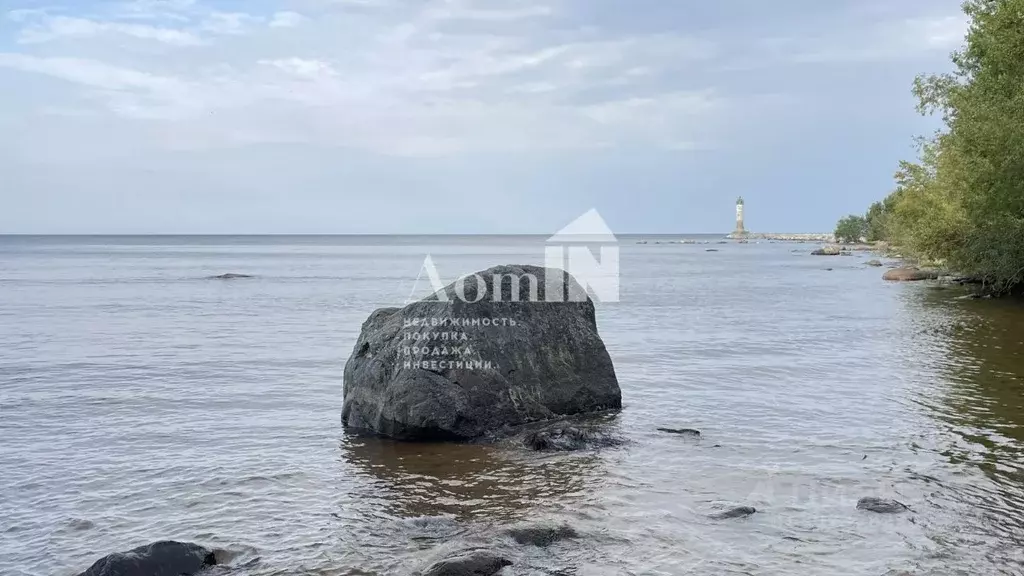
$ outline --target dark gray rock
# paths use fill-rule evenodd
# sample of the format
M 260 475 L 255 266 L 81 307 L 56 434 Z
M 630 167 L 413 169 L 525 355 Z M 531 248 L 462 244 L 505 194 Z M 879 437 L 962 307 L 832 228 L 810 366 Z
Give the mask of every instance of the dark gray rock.
M 739 506 L 723 512 L 714 514 L 710 516 L 712 519 L 719 520 L 747 517 L 756 513 L 756 509 L 748 506 Z
M 860 499 L 857 504 L 857 509 L 869 511 L 882 514 L 892 514 L 901 513 L 910 509 L 907 506 L 895 500 L 875 497 L 866 497 Z
M 506 533 L 520 545 L 528 545 L 540 547 L 547 547 L 559 541 L 578 538 L 579 534 L 572 527 L 565 525 L 557 526 L 535 525 L 528 525 L 508 529 Z
M 485 551 L 478 551 L 439 561 L 428 568 L 423 572 L 423 576 L 491 576 L 498 573 L 506 566 L 511 566 L 512 562 L 505 558 Z
M 97 561 L 79 576 L 188 576 L 199 572 L 205 568 L 218 564 L 214 552 L 195 544 L 170 541 L 161 541 L 124 552 L 111 554 Z
M 865 263 L 868 266 L 877 267 L 881 267 L 883 266 L 882 262 L 876 259 L 872 259 L 874 260 L 870 260 Z
M 246 279 L 253 278 L 253 276 L 243 274 L 229 273 L 210 277 L 209 279 L 225 280 L 242 279 Z
M 663 432 L 673 434 L 691 436 L 696 437 L 700 437 L 701 433 L 699 430 L 686 428 L 679 429 L 665 428 L 657 428 L 657 430 Z
M 342 422 L 347 428 L 407 440 L 472 440 L 506 427 L 561 417 L 621 408 L 621 393 L 611 360 L 597 329 L 594 304 L 568 272 L 532 266 L 498 266 L 445 287 L 442 300 L 435 295 L 401 308 L 386 308 L 373 312 L 364 323 L 352 354 L 345 367 Z
M 524 434 L 522 438 L 523 445 L 535 451 L 574 451 L 618 446 L 624 444 L 624 440 L 601 429 L 594 427 L 561 424 L 557 424 L 546 428 Z

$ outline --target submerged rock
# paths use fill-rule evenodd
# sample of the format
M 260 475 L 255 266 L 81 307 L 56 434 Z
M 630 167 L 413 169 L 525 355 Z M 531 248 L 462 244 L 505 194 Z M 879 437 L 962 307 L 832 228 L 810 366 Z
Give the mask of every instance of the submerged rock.
M 524 434 L 522 440 L 523 445 L 535 451 L 571 451 L 618 446 L 624 443 L 624 440 L 605 431 L 594 427 L 561 424 L 557 424 L 550 427 Z
M 907 506 L 893 499 L 884 499 L 876 497 L 866 497 L 860 499 L 857 504 L 857 509 L 869 511 L 882 514 L 890 514 L 901 513 L 910 509 Z
M 214 552 L 196 544 L 171 541 L 161 541 L 124 552 L 111 554 L 97 561 L 79 576 L 189 576 L 217 563 Z
M 422 572 L 422 576 L 491 576 L 499 572 L 506 566 L 511 566 L 512 562 L 505 558 L 489 552 L 478 551 L 447 559 L 437 562 Z
M 242 279 L 246 279 L 253 278 L 253 276 L 244 274 L 231 273 L 227 273 L 221 275 L 208 277 L 210 279 L 223 280 Z
M 505 532 L 520 545 L 530 545 L 540 547 L 547 547 L 559 541 L 576 538 L 580 536 L 574 529 L 567 525 L 555 526 L 533 525 L 510 528 Z
M 712 514 L 709 518 L 720 520 L 746 517 L 754 514 L 757 512 L 755 508 L 747 506 L 739 506 L 723 512 Z
M 565 416 L 621 408 L 621 393 L 610 356 L 598 333 L 594 304 L 571 275 L 564 271 L 530 266 L 500 266 L 460 279 L 437 294 L 399 309 L 389 308 L 374 311 L 365 323 L 344 371 L 342 422 L 347 428 L 407 440 L 472 440 L 506 427 Z
M 866 262 L 864 263 L 868 266 L 875 267 L 882 267 L 883 263 L 877 259 L 873 259 Z
M 701 436 L 701 432 L 699 430 L 686 428 L 679 429 L 667 428 L 657 428 L 658 431 L 669 433 L 671 434 L 684 435 L 699 437 Z
M 890 281 L 917 281 L 937 279 L 939 276 L 938 272 L 930 270 L 924 270 L 913 268 L 895 268 L 884 273 L 883 280 Z

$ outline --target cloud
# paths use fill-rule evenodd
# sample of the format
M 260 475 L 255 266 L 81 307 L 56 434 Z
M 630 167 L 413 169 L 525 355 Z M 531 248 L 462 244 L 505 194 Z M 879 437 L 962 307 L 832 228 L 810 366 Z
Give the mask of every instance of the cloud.
M 47 9 L 43 8 L 25 8 L 21 9 L 15 9 L 8 12 L 7 16 L 9 20 L 16 23 L 20 23 L 28 21 L 32 19 L 47 15 Z
M 246 13 L 236 12 L 217 12 L 215 11 L 208 14 L 203 20 L 200 26 L 203 30 L 217 34 L 230 35 L 236 35 L 245 33 L 250 30 L 250 27 L 262 22 L 263 18 Z
M 499 22 L 543 17 L 552 15 L 554 11 L 551 7 L 542 5 L 518 7 L 513 7 L 502 9 L 468 7 L 464 3 L 448 2 L 428 12 L 428 17 L 443 20 L 469 20 Z
M 961 46 L 969 29 L 969 23 L 965 15 L 909 19 L 904 24 L 910 38 L 924 47 L 932 49 L 948 50 Z
M 827 35 L 799 33 L 768 38 L 711 30 L 645 29 L 591 24 L 570 0 L 543 2 L 502 0 L 306 0 L 300 14 L 274 4 L 266 13 L 225 12 L 199 0 L 137 0 L 112 6 L 106 13 L 74 16 L 52 11 L 18 11 L 15 16 L 26 52 L 0 54 L 0 67 L 48 76 L 78 86 L 78 106 L 117 120 L 153 122 L 145 137 L 172 134 L 175 146 L 203 147 L 261 142 L 303 142 L 406 155 L 458 154 L 473 151 L 587 150 L 617 146 L 651 147 L 678 152 L 722 144 L 724 127 L 738 125 L 743 114 L 754 116 L 767 99 L 755 83 L 727 89 L 717 80 L 738 60 L 756 66 L 877 61 L 934 52 L 952 45 L 962 34 L 963 18 L 899 15 L 833 30 Z M 144 50 L 112 50 L 89 42 L 106 36 L 190 48 L 156 55 Z M 59 39 L 66 54 L 31 53 L 39 44 Z M 58 110 L 67 102 L 40 102 Z
M 123 35 L 146 40 L 151 40 L 177 46 L 197 46 L 204 43 L 199 37 L 188 31 L 133 23 L 103 22 L 88 19 L 63 16 L 47 16 L 35 24 L 22 30 L 17 41 L 21 43 L 41 43 L 58 39 L 81 38 L 92 38 L 107 34 Z
M 263 65 L 271 66 L 295 76 L 311 78 L 314 77 L 337 76 L 337 73 L 331 64 L 320 60 L 314 60 L 297 58 L 293 58 L 269 60 L 260 60 L 259 63 Z
M 853 29 L 843 33 L 811 38 L 775 40 L 776 46 L 786 49 L 792 61 L 800 63 L 833 63 L 874 62 L 912 59 L 928 53 L 951 51 L 962 44 L 968 28 L 966 15 L 943 15 L 928 17 L 905 18 L 876 22 L 861 29 Z
M 45 58 L 13 53 L 0 53 L 0 67 L 6 67 L 24 71 L 40 73 L 85 86 L 107 90 L 131 90 L 136 89 L 165 92 L 176 92 L 181 85 L 177 80 L 152 74 L 108 65 L 104 63 L 85 59 L 52 57 Z
M 299 13 L 287 11 L 278 12 L 273 15 L 268 25 L 273 28 L 289 28 L 297 26 L 303 23 L 306 19 L 306 17 Z

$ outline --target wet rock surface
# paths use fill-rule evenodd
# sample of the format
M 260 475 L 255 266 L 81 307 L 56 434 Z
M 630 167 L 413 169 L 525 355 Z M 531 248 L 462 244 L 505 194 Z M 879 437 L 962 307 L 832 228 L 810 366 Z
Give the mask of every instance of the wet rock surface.
M 343 424 L 351 430 L 378 434 L 402 440 L 474 440 L 507 426 L 621 408 L 621 393 L 610 357 L 598 333 L 594 305 L 578 283 L 565 271 L 531 266 L 497 266 L 451 284 L 440 293 L 402 308 L 377 309 L 366 321 L 344 372 Z M 595 440 L 587 433 L 567 432 L 538 437 L 536 443 L 556 446 Z
M 196 544 L 171 541 L 162 541 L 135 548 L 126 552 L 113 553 L 97 561 L 78 576 L 190 576 L 218 563 L 214 552 Z
M 455 556 L 435 563 L 422 572 L 422 576 L 491 576 L 498 573 L 506 566 L 512 565 L 511 561 L 500 555 L 485 551 L 476 551 Z
M 575 451 L 620 446 L 625 440 L 597 426 L 592 426 L 558 423 L 539 430 L 528 432 L 521 435 L 521 444 L 532 451 Z
M 939 278 L 939 273 L 931 270 L 925 270 L 914 268 L 895 268 L 885 272 L 883 276 L 883 280 L 900 282 L 911 281 L 933 280 Z
M 738 506 L 740 507 L 735 507 L 728 510 L 710 515 L 710 518 L 717 520 L 722 520 L 747 517 L 756 513 L 757 511 L 754 507 L 746 506 Z
M 895 514 L 904 512 L 909 510 L 909 507 L 902 503 L 892 499 L 885 499 L 877 497 L 866 497 L 860 499 L 857 504 L 857 509 L 883 514 Z
M 658 431 L 671 434 L 688 436 L 695 437 L 700 437 L 702 433 L 698 430 L 689 428 L 681 428 L 677 429 L 673 428 L 657 428 Z
M 565 540 L 579 538 L 578 532 L 570 526 L 564 524 L 555 526 L 549 525 L 529 525 L 514 527 L 507 530 L 506 534 L 519 544 L 540 547 L 547 547 L 557 542 Z

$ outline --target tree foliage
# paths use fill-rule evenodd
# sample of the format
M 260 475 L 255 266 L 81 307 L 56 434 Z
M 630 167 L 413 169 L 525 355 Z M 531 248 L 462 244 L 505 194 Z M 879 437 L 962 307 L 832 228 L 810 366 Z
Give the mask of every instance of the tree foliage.
M 838 242 L 853 243 L 859 242 L 868 234 L 868 222 L 865 217 L 857 215 L 850 215 L 842 218 L 838 223 L 834 234 Z
M 913 89 L 921 113 L 941 113 L 946 128 L 920 143 L 919 156 L 915 162 L 902 162 L 896 176 L 895 192 L 867 210 L 868 238 L 890 240 L 912 256 L 943 261 L 953 270 L 982 279 L 995 291 L 1005 291 L 1024 283 L 1024 79 L 1024 0 L 968 0 L 962 5 L 971 22 L 964 47 L 952 55 L 953 73 L 916 78 Z

